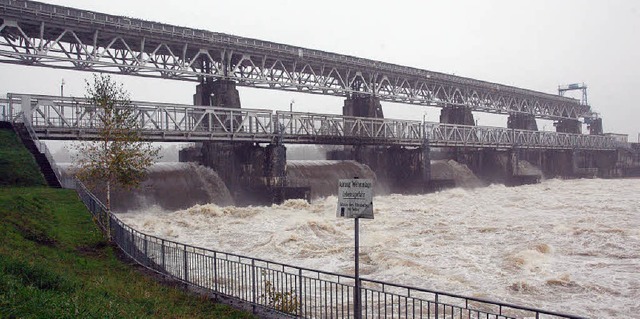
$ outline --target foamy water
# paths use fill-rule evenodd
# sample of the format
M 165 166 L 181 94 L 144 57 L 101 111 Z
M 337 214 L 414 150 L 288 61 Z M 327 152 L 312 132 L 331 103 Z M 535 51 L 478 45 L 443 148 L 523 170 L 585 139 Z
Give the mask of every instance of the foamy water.
M 364 277 L 563 312 L 599 318 L 639 317 L 640 310 L 640 179 L 608 180 L 549 180 L 540 184 L 509 188 L 499 184 L 471 190 L 454 189 L 432 194 L 410 196 L 394 195 L 374 197 L 375 220 L 361 220 L 361 273 Z M 164 212 L 150 210 L 119 215 L 125 222 L 142 231 L 185 243 L 327 271 L 353 274 L 353 220 L 335 218 L 336 197 L 329 197 L 310 204 L 295 200 L 273 207 L 219 207 L 212 205 L 196 206 L 184 211 Z

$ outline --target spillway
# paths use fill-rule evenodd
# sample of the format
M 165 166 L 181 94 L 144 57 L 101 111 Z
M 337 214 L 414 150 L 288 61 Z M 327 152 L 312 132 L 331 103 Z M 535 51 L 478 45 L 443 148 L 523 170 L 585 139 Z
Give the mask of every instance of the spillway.
M 311 198 L 317 198 L 336 194 L 338 181 L 340 179 L 350 179 L 356 177 L 364 179 L 369 179 L 376 180 L 376 175 L 369 167 L 356 161 L 315 160 L 297 160 L 295 161 L 287 161 L 287 185 L 293 187 L 311 187 Z M 375 192 L 380 194 L 386 192 L 384 185 L 378 185 Z
M 160 211 L 183 209 L 198 204 L 204 204 L 213 203 L 217 205 L 232 205 L 234 202 L 227 187 L 214 170 L 194 163 L 157 163 L 149 168 L 147 179 L 137 188 L 129 190 L 115 188 L 112 193 L 112 211 L 124 211 L 145 209 L 162 210 Z M 58 165 L 67 176 L 73 174 L 74 168 L 70 165 Z M 105 197 L 101 184 L 93 192 L 105 203 Z

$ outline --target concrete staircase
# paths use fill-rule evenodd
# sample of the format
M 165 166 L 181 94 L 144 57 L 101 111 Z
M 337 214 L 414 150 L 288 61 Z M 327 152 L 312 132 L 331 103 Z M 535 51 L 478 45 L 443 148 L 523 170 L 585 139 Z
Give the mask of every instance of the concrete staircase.
M 33 156 L 37 163 L 49 187 L 57 188 L 61 188 L 61 185 L 56 176 L 50 163 L 45 154 L 41 153 L 32 139 L 24 123 L 13 123 L 11 126 L 18 136 L 24 145 L 29 151 Z

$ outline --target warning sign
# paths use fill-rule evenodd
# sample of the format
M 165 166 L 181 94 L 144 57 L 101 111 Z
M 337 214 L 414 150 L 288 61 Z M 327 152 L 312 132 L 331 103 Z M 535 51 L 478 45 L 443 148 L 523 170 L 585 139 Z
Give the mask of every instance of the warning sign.
M 350 218 L 362 218 L 373 219 L 373 205 L 372 201 L 373 195 L 373 181 L 369 179 L 340 179 L 338 186 L 338 196 L 337 217 Z

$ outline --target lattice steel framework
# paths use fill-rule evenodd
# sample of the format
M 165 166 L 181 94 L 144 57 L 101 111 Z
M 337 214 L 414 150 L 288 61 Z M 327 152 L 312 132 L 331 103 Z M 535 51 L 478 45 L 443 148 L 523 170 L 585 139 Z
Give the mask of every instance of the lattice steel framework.
M 574 134 L 540 131 L 518 130 L 499 127 L 470 126 L 403 120 L 363 118 L 338 115 L 277 111 L 258 109 L 236 109 L 144 102 L 132 102 L 145 139 L 151 141 L 237 141 L 270 143 L 278 139 L 284 143 L 350 145 L 388 145 L 421 146 L 426 141 L 433 147 L 523 148 L 612 150 L 624 146 L 607 136 Z M 23 110 L 32 115 L 27 117 L 40 139 L 96 139 L 100 124 L 98 120 L 98 110 L 82 98 L 64 98 L 52 96 L 9 94 L 8 107 L 4 107 L 6 116 L 14 121 L 22 118 Z
M 205 78 L 229 79 L 245 86 L 342 96 L 358 95 L 374 95 L 385 101 L 434 106 L 465 105 L 475 111 L 498 113 L 524 113 L 547 119 L 577 119 L 590 113 L 590 107 L 574 99 L 462 77 L 343 55 L 270 42 L 164 24 L 23 0 L 0 0 L 0 62 L 98 72 L 103 72 L 201 82 Z

